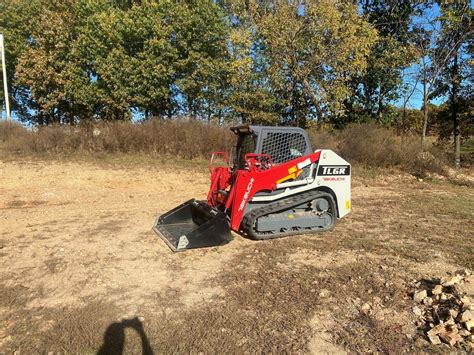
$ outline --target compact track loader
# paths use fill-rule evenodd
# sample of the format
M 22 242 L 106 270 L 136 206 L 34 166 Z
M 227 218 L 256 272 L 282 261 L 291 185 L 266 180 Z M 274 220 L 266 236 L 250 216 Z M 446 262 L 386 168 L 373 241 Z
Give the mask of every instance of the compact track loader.
M 331 230 L 335 225 L 337 220 L 351 211 L 351 165 L 330 150 L 317 150 L 313 152 L 307 135 L 303 129 L 290 127 L 243 126 L 231 127 L 237 138 L 230 161 L 226 152 L 213 152 L 209 164 L 211 183 L 206 201 L 190 200 L 158 217 L 153 228 L 172 250 L 179 251 L 194 248 L 217 246 L 228 242 L 232 239 L 231 230 L 240 233 L 253 239 L 262 240 L 300 234 L 308 234 Z M 227 166 L 214 166 L 218 156 Z

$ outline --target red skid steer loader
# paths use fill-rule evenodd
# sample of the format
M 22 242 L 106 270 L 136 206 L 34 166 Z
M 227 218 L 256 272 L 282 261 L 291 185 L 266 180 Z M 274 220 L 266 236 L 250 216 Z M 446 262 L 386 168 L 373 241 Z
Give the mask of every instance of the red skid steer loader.
M 351 165 L 330 150 L 317 150 L 313 152 L 307 135 L 303 129 L 292 127 L 272 127 L 244 125 L 230 128 L 237 137 L 230 163 L 226 152 L 213 152 L 209 164 L 211 176 L 211 184 L 206 201 L 190 200 L 157 218 L 153 229 L 168 245 L 174 251 L 182 251 L 188 249 L 223 245 L 232 239 L 231 230 L 240 233 L 253 239 L 262 240 L 292 235 L 316 233 L 332 229 L 338 219 L 350 212 Z M 227 166 L 213 166 L 218 156 L 227 163 Z

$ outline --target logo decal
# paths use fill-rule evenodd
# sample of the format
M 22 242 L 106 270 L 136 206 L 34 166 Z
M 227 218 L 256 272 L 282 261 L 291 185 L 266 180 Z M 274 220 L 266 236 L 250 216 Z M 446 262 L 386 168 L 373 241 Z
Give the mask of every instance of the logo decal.
M 245 192 L 242 200 L 239 206 L 238 212 L 244 209 L 246 203 L 251 190 L 254 182 L 254 178 L 251 178 Z
M 318 167 L 318 175 L 321 176 L 333 176 L 350 175 L 350 165 L 322 165 Z
M 184 235 L 180 237 L 178 242 L 177 249 L 182 249 L 186 248 L 189 243 L 189 241 L 186 236 L 185 237 Z

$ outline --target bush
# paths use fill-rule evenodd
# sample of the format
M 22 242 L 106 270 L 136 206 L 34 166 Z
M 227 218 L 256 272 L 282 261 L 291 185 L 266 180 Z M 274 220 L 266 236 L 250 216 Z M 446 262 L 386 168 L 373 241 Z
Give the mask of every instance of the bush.
M 187 159 L 208 158 L 211 151 L 229 151 L 235 138 L 228 128 L 193 120 L 165 120 L 153 119 L 147 121 L 136 123 L 118 121 L 114 122 L 86 123 L 76 126 L 43 126 L 36 129 L 26 128 L 17 123 L 1 122 L 0 127 L 0 141 L 4 150 L 20 154 L 65 155 L 78 154 L 139 153 L 161 155 L 171 155 Z M 314 148 L 332 149 L 354 165 L 385 168 L 398 167 L 422 177 L 428 172 L 444 173 L 444 167 L 447 161 L 443 152 L 432 145 L 427 152 L 421 152 L 420 137 L 409 135 L 397 135 L 395 130 L 382 127 L 374 123 L 352 124 L 342 131 L 316 130 L 309 130 L 308 133 Z
M 77 126 L 63 126 L 55 125 L 39 127 L 33 130 L 24 127 L 17 123 L 11 123 L 1 122 L 0 127 L 0 137 L 3 149 L 12 152 L 27 154 L 68 155 L 73 153 L 86 154 L 131 153 L 141 153 L 167 155 L 172 155 L 188 159 L 207 157 L 211 151 L 224 150 L 229 150 L 233 141 L 233 135 L 228 129 L 193 120 L 176 120 L 164 121 L 155 119 L 139 123 L 121 122 L 105 122 L 94 124 L 84 124 Z
M 0 121 L 0 142 L 1 146 L 6 146 L 10 152 L 14 152 L 19 151 L 23 151 L 25 146 L 32 140 L 33 136 L 32 131 L 28 130 L 18 123 L 14 122 L 10 122 Z M 29 148 L 26 149 L 29 150 Z
M 334 151 L 338 151 L 340 142 L 339 138 L 334 131 L 322 130 L 317 130 L 311 129 L 307 131 L 312 145 L 313 149 L 329 149 Z
M 384 168 L 395 167 L 402 168 L 418 176 L 423 176 L 428 172 L 445 173 L 444 168 L 446 161 L 445 154 L 434 147 L 430 147 L 428 151 L 423 153 L 421 147 L 420 137 L 407 134 L 403 136 L 397 135 L 393 129 L 383 127 L 374 123 L 363 123 L 350 125 L 342 131 L 330 133 L 326 132 L 311 132 L 310 137 L 314 145 L 318 148 L 327 148 L 335 151 L 351 163 L 368 167 L 379 167 Z

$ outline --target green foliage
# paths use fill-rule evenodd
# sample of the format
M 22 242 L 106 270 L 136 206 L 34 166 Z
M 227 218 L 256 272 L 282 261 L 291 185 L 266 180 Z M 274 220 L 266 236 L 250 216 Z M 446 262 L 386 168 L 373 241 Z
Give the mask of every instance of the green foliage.
M 284 118 L 289 123 L 305 126 L 308 118 L 324 119 L 330 116 L 337 118 L 343 113 L 342 103 L 349 93 L 348 87 L 349 79 L 354 75 L 361 74 L 367 66 L 366 58 L 377 37 L 376 31 L 369 26 L 357 13 L 356 7 L 349 3 L 339 3 L 329 0 L 317 2 L 308 2 L 305 6 L 303 15 L 298 6 L 291 4 L 281 5 L 261 19 L 257 24 L 262 35 L 269 66 L 268 75 Z
M 452 117 L 452 110 L 450 102 L 447 102 L 438 107 L 432 116 L 432 123 L 433 131 L 437 134 L 439 141 L 445 145 L 448 141 L 452 139 L 454 131 L 454 127 Z M 462 141 L 466 141 L 474 135 L 474 98 L 460 97 L 459 99 L 459 110 L 457 113 L 457 117 L 459 121 L 460 131 Z
M 0 6 L 5 18 L 1 25 L 8 39 L 7 57 L 16 113 L 20 118 L 41 124 L 56 123 L 76 124 L 81 120 L 104 119 L 131 119 L 134 111 L 145 117 L 171 117 L 182 114 L 222 122 L 228 118 L 250 122 L 298 124 L 304 126 L 308 118 L 323 118 L 341 115 L 343 99 L 348 95 L 348 81 L 352 74 L 361 74 L 366 66 L 366 57 L 377 34 L 358 14 L 356 6 L 348 3 L 337 3 L 327 0 L 320 4 L 308 3 L 303 10 L 292 2 L 262 3 L 253 0 L 247 4 L 238 1 L 219 3 L 209 0 L 165 1 L 51 0 L 12 0 Z
M 425 2 L 374 0 L 356 2 L 327 0 L 302 2 L 267 0 L 182 0 L 9 0 L 0 2 L 0 31 L 5 34 L 8 77 L 13 109 L 18 118 L 36 124 L 64 123 L 75 125 L 83 121 L 106 120 L 130 120 L 135 117 L 168 119 L 183 116 L 220 123 L 228 121 L 294 125 L 309 127 L 315 122 L 330 122 L 336 129 L 355 122 L 377 121 L 385 125 L 395 125 L 400 132 L 419 131 L 419 112 L 415 110 L 399 110 L 394 105 L 401 96 L 413 91 L 403 82 L 402 69 L 409 67 L 421 54 L 413 44 L 421 37 L 430 35 L 411 20 L 422 9 L 430 9 L 434 4 Z M 465 17 L 459 16 L 458 5 L 446 5 L 442 7 L 443 50 L 449 47 L 454 34 L 469 28 Z M 471 75 L 462 68 L 458 95 L 468 99 Z M 448 69 L 431 97 L 447 94 L 452 85 Z
M 85 119 L 131 119 L 133 111 L 142 113 L 145 117 L 158 116 L 171 116 L 183 109 L 195 115 L 206 113 L 208 117 L 223 105 L 220 92 L 226 84 L 227 62 L 227 29 L 224 15 L 214 2 L 206 0 L 176 2 L 172 1 L 112 2 L 105 0 L 39 1 L 33 5 L 20 1 L 2 9 L 7 17 L 26 8 L 32 8 L 25 17 L 19 17 L 5 24 L 10 28 L 11 37 L 20 38 L 17 42 L 9 42 L 8 63 L 16 64 L 10 69 L 12 86 L 27 99 L 21 103 L 28 109 L 17 113 L 21 118 L 42 124 L 57 122 L 73 124 Z M 36 116 L 29 117 L 32 110 Z
M 422 129 L 423 123 L 423 111 L 415 109 L 410 109 L 402 110 L 398 109 L 396 118 L 394 120 L 394 125 L 399 132 L 403 132 L 420 133 Z
M 443 55 L 447 58 L 446 65 L 437 79 L 434 96 L 448 95 L 449 115 L 443 107 L 437 115 L 437 119 L 440 129 L 440 139 L 446 138 L 451 131 L 454 139 L 454 159 L 456 168 L 460 168 L 461 148 L 461 138 L 467 134 L 468 123 L 472 123 L 472 103 L 473 99 L 472 84 L 472 62 L 473 24 L 474 12 L 469 1 L 447 2 L 442 1 L 440 5 L 441 13 L 441 34 L 434 52 Z M 451 121 L 452 129 L 448 130 L 443 122 Z
M 3 33 L 5 38 L 5 49 L 7 77 L 11 102 L 11 109 L 26 117 L 29 115 L 27 108 L 31 104 L 27 91 L 29 89 L 20 85 L 15 85 L 14 80 L 16 68 L 19 58 L 27 51 L 28 45 L 27 39 L 29 38 L 30 34 L 36 23 L 42 8 L 43 0 L 11 0 L 9 1 L 0 1 L 0 33 Z M 3 85 L 0 85 L 0 104 L 4 105 L 4 98 Z
M 395 2 L 391 1 L 370 0 L 362 2 L 361 6 L 364 14 L 377 30 L 379 34 L 378 39 L 368 56 L 367 70 L 363 75 L 353 77 L 352 92 L 347 98 L 346 107 L 348 114 L 354 116 L 356 106 L 366 117 L 371 117 L 379 120 L 383 118 L 389 109 L 391 103 L 399 98 L 402 85 L 402 69 L 408 67 L 416 58 L 416 50 L 410 45 L 409 35 L 410 16 L 414 14 L 417 4 L 409 0 L 404 0 Z

